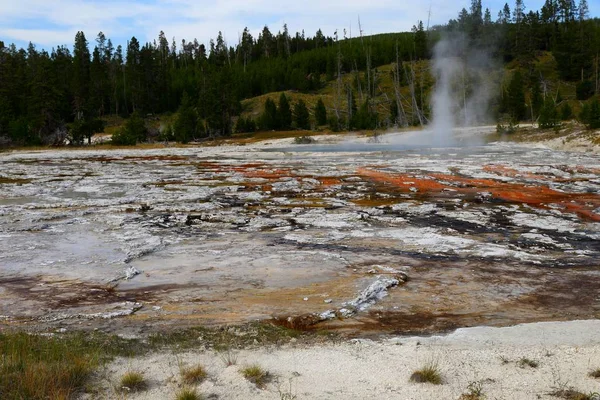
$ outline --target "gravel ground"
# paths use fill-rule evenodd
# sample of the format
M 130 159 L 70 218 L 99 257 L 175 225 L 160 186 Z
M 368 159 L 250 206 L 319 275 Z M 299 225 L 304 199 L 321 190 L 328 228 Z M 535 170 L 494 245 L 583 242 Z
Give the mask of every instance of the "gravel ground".
M 297 347 L 292 344 L 282 348 L 262 348 L 236 352 L 237 364 L 227 367 L 219 354 L 212 351 L 198 351 L 179 354 L 159 353 L 136 359 L 118 359 L 108 366 L 99 378 L 98 385 L 104 389 L 93 398 L 164 399 L 175 398 L 175 394 L 182 386 L 179 374 L 180 366 L 201 364 L 208 370 L 208 378 L 196 389 L 208 399 L 458 399 L 472 387 L 480 387 L 486 399 L 551 399 L 550 393 L 561 388 L 573 388 L 584 393 L 600 392 L 600 380 L 589 377 L 587 373 L 600 367 L 600 320 L 525 324 L 506 328 L 493 328 L 485 327 L 460 329 L 446 336 L 397 338 L 378 341 L 356 339 L 348 342 L 310 347 Z M 142 372 L 150 384 L 147 391 L 124 395 L 115 391 L 119 377 L 129 369 Z M 430 362 L 437 363 L 443 378 L 443 385 L 411 383 L 409 379 L 413 371 Z M 257 364 L 269 371 L 273 378 L 264 389 L 259 389 L 241 375 L 240 370 L 251 364 Z M 538 367 L 520 366 L 519 361 L 524 358 L 537 361 Z M 287 393 L 298 397 L 284 397 Z

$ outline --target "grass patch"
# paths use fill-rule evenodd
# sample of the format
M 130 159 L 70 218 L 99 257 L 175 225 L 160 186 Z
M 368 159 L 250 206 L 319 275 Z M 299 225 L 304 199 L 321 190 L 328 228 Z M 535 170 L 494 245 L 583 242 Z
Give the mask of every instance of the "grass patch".
M 567 400 L 600 400 L 600 393 L 592 393 L 586 394 L 578 391 L 572 388 L 559 390 L 553 392 L 549 395 L 559 398 Z
M 91 339 L 85 335 L 79 334 L 62 337 L 31 335 L 24 333 L 11 333 L 9 334 L 0 334 L 0 396 L 3 400 L 22 399 L 64 399 L 72 397 L 76 394 L 82 392 L 88 380 L 96 368 L 111 357 L 110 353 L 118 350 L 119 346 L 115 344 L 117 349 L 110 348 L 110 341 L 105 341 L 92 335 Z
M 13 184 L 20 185 L 27 184 L 32 182 L 32 179 L 16 178 L 12 178 L 4 177 L 0 176 L 0 184 Z
M 592 378 L 600 378 L 600 368 L 597 369 L 592 371 L 587 375 Z
M 122 390 L 134 392 L 142 391 L 147 388 L 147 383 L 142 373 L 135 371 L 127 371 L 121 378 L 119 383 Z
M 304 135 L 306 136 L 301 136 L 295 137 L 294 142 L 296 144 L 312 144 L 316 142 L 316 140 L 310 136 Z
M 528 367 L 532 368 L 536 368 L 539 366 L 539 362 L 535 360 L 530 359 L 523 357 L 518 361 L 518 365 L 522 368 Z
M 217 350 L 225 350 L 233 348 L 242 348 L 253 347 L 276 344 L 278 345 L 288 343 L 291 339 L 299 337 L 303 335 L 307 338 L 312 335 L 287 328 L 273 325 L 268 323 L 251 323 L 234 327 L 225 327 L 213 329 L 200 327 L 154 334 L 150 335 L 147 340 L 149 348 L 154 349 L 175 349 L 184 351 L 197 348 L 201 345 L 207 345 Z
M 175 399 L 178 400 L 202 400 L 203 396 L 198 393 L 196 389 L 190 388 L 183 388 L 177 392 Z
M 204 367 L 200 365 L 196 365 L 194 366 L 181 369 L 181 376 L 184 383 L 190 385 L 201 383 L 203 381 L 207 378 L 207 373 Z
M 249 381 L 251 382 L 261 389 L 265 387 L 268 382 L 269 382 L 271 377 L 268 371 L 265 370 L 257 364 L 246 367 L 241 370 L 242 375 Z
M 433 362 L 429 363 L 420 369 L 413 372 L 410 378 L 410 382 L 421 383 L 430 383 L 435 385 L 439 385 L 443 383 L 441 374 L 438 364 Z
M 237 360 L 238 358 L 237 353 L 234 352 L 230 349 L 226 349 L 228 350 L 225 350 L 220 353 L 220 357 L 226 367 L 237 365 Z
M 209 329 L 205 328 L 196 328 L 152 334 L 142 339 L 127 339 L 99 332 L 83 332 L 60 334 L 50 336 L 32 335 L 25 333 L 0 333 L 0 400 L 29 400 L 66 399 L 83 392 L 95 371 L 115 357 L 138 357 L 153 351 L 167 350 L 175 352 L 206 346 L 215 349 L 237 349 L 289 343 L 291 339 L 298 338 L 310 344 L 316 341 L 330 340 L 312 333 L 306 333 L 266 323 L 253 323 L 233 327 Z M 230 356 L 225 357 L 233 364 L 237 362 L 236 354 L 230 351 Z M 107 286 L 106 291 L 114 290 Z
M 483 384 L 480 380 L 475 382 L 472 382 L 468 385 L 466 393 L 462 394 L 459 400 L 483 400 L 486 398 L 483 391 Z

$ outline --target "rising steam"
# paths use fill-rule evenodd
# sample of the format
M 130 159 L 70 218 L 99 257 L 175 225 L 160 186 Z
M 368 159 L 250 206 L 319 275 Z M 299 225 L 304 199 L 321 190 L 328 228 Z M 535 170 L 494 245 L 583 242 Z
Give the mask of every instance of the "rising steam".
M 433 146 L 449 146 L 455 144 L 454 128 L 458 126 L 466 127 L 483 124 L 493 120 L 489 114 L 489 105 L 494 92 L 492 80 L 493 64 L 488 52 L 481 49 L 473 49 L 469 48 L 467 39 L 462 34 L 444 38 L 434 46 L 432 68 L 436 83 L 431 99 L 431 103 L 433 114 L 433 120 L 431 125 Z

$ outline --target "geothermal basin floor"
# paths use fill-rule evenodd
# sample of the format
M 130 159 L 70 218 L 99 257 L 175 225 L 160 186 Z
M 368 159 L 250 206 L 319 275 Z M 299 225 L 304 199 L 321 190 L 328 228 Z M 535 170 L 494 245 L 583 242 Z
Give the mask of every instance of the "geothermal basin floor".
M 142 149 L 18 151 L 0 155 L 0 327 L 40 330 L 62 328 L 97 328 L 119 333 L 138 333 L 184 326 L 234 324 L 263 319 L 301 329 L 333 329 L 350 333 L 424 334 L 480 325 L 504 326 L 526 322 L 597 318 L 600 313 L 600 156 L 501 143 L 465 148 L 385 150 L 381 148 L 321 151 L 282 140 L 243 146 Z

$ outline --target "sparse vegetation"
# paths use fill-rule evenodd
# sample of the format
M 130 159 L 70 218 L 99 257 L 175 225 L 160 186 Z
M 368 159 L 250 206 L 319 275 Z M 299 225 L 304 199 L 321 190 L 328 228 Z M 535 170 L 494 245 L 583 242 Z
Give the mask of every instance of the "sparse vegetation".
M 230 366 L 237 365 L 237 357 L 238 359 L 237 353 L 233 352 L 231 349 L 227 349 L 227 350 L 221 353 L 220 356 L 221 359 L 225 365 L 226 366 Z
M 410 382 L 423 383 L 430 383 L 435 385 L 439 385 L 443 383 L 441 373 L 439 367 L 437 363 L 431 362 L 426 365 L 422 368 L 413 372 L 410 378 Z
M 462 394 L 459 400 L 482 400 L 486 399 L 483 390 L 483 383 L 480 381 L 476 381 L 470 383 L 467 388 L 467 393 Z
M 135 371 L 128 371 L 120 378 L 120 388 L 126 391 L 137 392 L 145 390 L 147 387 L 147 383 L 142 373 Z
M 180 371 L 182 379 L 185 384 L 191 385 L 200 383 L 206 379 L 207 373 L 204 367 L 200 365 L 195 365 L 195 366 L 183 368 Z
M 555 391 L 549 394 L 555 397 L 567 400 L 600 400 L 600 393 L 590 393 L 586 394 L 578 391 L 572 388 L 568 389 L 564 389 Z
M 315 139 L 310 136 L 301 136 L 295 138 L 294 141 L 295 144 L 312 144 L 316 142 Z
M 528 367 L 532 368 L 536 368 L 539 366 L 539 362 L 538 361 L 523 357 L 518 361 L 518 365 L 522 368 Z
M 278 385 L 278 391 L 280 398 L 280 400 L 296 400 L 297 398 L 297 393 L 296 395 L 293 389 L 293 377 L 289 379 L 288 384 L 290 384 L 286 387 L 281 386 L 283 385 Z
M 271 377 L 268 371 L 265 370 L 260 366 L 256 364 L 254 365 L 248 366 L 241 370 L 242 375 L 249 381 L 256 385 L 256 386 L 260 388 L 264 388 L 269 381 Z
M 20 399 L 66 399 L 81 391 L 93 371 L 102 361 L 101 353 L 95 344 L 86 341 L 82 335 L 65 340 L 53 337 L 46 337 L 20 333 L 0 335 L 0 396 L 3 400 Z
M 600 368 L 594 370 L 589 373 L 589 377 L 596 378 L 600 378 Z
M 179 391 L 177 393 L 175 399 L 178 400 L 202 400 L 203 396 L 198 393 L 196 389 L 184 387 Z

